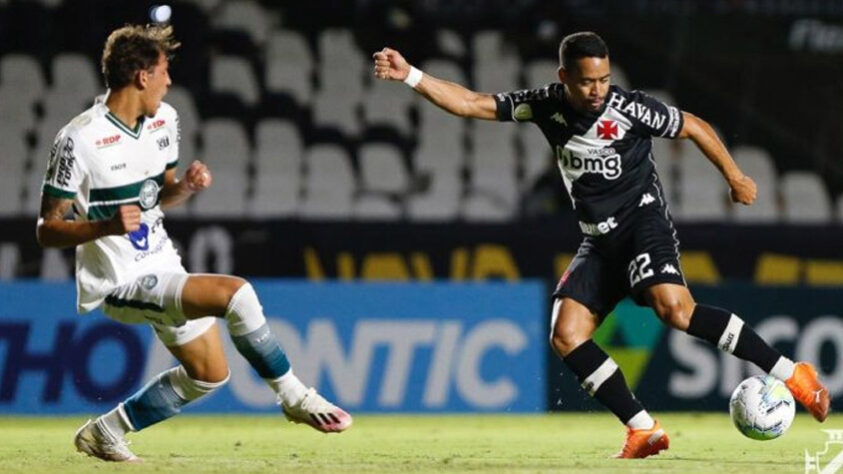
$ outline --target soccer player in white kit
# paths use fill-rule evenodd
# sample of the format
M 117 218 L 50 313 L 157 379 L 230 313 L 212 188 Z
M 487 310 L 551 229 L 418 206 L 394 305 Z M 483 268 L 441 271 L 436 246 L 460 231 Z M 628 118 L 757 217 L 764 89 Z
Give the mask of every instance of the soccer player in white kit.
M 75 444 L 78 450 L 108 461 L 139 461 L 127 447 L 126 433 L 143 429 L 179 413 L 182 407 L 228 382 L 229 374 L 215 317 L 224 318 L 236 348 L 277 395 L 278 402 L 289 420 L 326 432 L 341 432 L 351 425 L 352 417 L 298 381 L 276 337 L 269 330 L 254 288 L 245 280 L 231 276 L 187 273 L 163 225 L 164 208 L 178 205 L 213 183 L 209 168 L 198 160 L 191 163 L 181 179 L 176 178 L 179 138 L 178 113 L 162 100 L 171 83 L 168 71 L 169 58 L 178 45 L 169 26 L 126 26 L 111 33 L 106 42 L 101 67 L 110 92 L 60 130 L 52 148 L 43 187 L 37 238 L 42 247 L 76 247 L 76 277 L 79 312 L 85 313 L 101 306 L 108 317 L 127 324 L 148 323 L 181 365 L 163 372 L 111 411 L 83 425 L 76 433 Z M 73 219 L 65 219 L 72 209 Z

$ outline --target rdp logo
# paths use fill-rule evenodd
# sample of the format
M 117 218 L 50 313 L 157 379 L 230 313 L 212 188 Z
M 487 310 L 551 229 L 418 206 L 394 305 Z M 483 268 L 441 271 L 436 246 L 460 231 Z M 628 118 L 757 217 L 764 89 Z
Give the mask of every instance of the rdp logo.
M 144 346 L 137 333 L 128 327 L 109 322 L 87 325 L 78 325 L 73 321 L 62 321 L 56 327 L 52 341 L 46 350 L 32 349 L 35 341 L 32 323 L 27 321 L 0 323 L 0 354 L 5 354 L 5 359 L 0 359 L 0 405 L 15 403 L 24 391 L 32 395 L 32 387 L 23 387 L 23 381 L 32 382 L 27 374 L 44 374 L 43 385 L 36 389 L 41 402 L 49 404 L 60 404 L 68 384 L 72 384 L 78 394 L 87 401 L 98 403 L 112 403 L 125 397 L 138 385 L 145 360 Z M 116 349 L 122 354 L 123 363 L 119 365 L 119 359 L 98 357 L 99 350 Z

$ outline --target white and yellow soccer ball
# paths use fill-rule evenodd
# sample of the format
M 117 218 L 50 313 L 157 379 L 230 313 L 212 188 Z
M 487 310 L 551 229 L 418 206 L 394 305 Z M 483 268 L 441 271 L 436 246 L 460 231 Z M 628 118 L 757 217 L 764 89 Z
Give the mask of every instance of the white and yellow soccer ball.
M 731 419 L 740 432 L 751 439 L 760 440 L 769 440 L 777 438 L 786 432 L 791 425 L 795 415 L 795 403 L 792 395 L 784 383 L 774 377 L 768 375 L 748 378 L 739 384 L 732 394 L 729 406 Z

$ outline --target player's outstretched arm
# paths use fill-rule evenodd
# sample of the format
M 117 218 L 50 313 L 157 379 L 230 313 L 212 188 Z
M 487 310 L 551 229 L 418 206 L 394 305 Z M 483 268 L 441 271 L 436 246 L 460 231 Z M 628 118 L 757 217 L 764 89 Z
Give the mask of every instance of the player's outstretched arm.
M 431 102 L 446 111 L 461 117 L 495 120 L 497 107 L 493 96 L 472 91 L 458 84 L 437 78 L 422 72 L 410 65 L 398 51 L 388 48 L 384 48 L 373 54 L 374 64 L 374 74 L 376 78 L 384 80 L 404 81 Z
M 684 124 L 679 136 L 681 138 L 690 138 L 703 153 L 718 169 L 724 177 L 730 187 L 730 195 L 733 202 L 749 205 L 755 201 L 757 193 L 756 183 L 749 177 L 744 175 L 732 158 L 724 144 L 720 140 L 713 128 L 704 120 L 697 117 L 690 113 L 682 111 Z
M 176 176 L 176 169 L 172 168 L 166 171 L 164 180 L 164 184 L 161 193 L 161 204 L 162 208 L 174 207 L 183 203 L 197 191 L 208 188 L 212 183 L 213 179 L 209 169 L 202 161 L 194 160 L 185 172 L 184 176 L 179 180 Z
M 140 227 L 141 211 L 137 205 L 125 205 L 119 207 L 112 219 L 99 221 L 82 221 L 64 220 L 72 205 L 73 200 L 58 198 L 42 194 L 41 210 L 36 229 L 37 242 L 43 247 L 67 248 L 88 242 L 109 235 L 122 235 L 136 230 Z

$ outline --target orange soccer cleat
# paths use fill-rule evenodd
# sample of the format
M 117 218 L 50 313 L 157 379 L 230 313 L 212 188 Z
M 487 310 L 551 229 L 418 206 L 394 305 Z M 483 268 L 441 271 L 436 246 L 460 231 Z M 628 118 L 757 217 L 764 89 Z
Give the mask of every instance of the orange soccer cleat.
M 660 426 L 657 420 L 651 429 L 632 429 L 628 428 L 626 441 L 621 451 L 614 456 L 616 458 L 628 459 L 637 458 L 644 458 L 649 456 L 656 455 L 661 451 L 669 449 L 669 439 L 666 433 Z
M 785 382 L 795 399 L 799 401 L 812 415 L 817 420 L 821 422 L 825 420 L 828 414 L 830 406 L 830 398 L 828 390 L 819 380 L 816 370 L 810 363 L 800 362 L 795 364 L 794 372 L 790 378 Z

